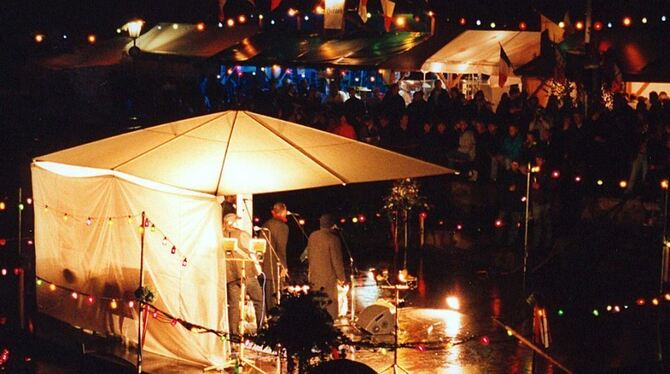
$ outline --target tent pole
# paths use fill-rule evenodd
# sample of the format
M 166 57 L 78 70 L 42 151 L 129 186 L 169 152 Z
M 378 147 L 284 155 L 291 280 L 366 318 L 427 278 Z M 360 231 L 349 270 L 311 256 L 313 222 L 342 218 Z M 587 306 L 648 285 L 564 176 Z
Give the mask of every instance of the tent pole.
M 138 332 L 137 355 L 137 373 L 142 373 L 142 348 L 143 344 L 142 339 L 142 311 L 144 307 L 143 300 L 140 300 L 138 307 Z M 141 217 L 140 242 L 140 261 L 139 284 L 139 289 L 142 290 L 143 288 L 144 248 L 144 243 L 145 235 L 144 235 L 146 224 L 146 215 L 143 210 Z

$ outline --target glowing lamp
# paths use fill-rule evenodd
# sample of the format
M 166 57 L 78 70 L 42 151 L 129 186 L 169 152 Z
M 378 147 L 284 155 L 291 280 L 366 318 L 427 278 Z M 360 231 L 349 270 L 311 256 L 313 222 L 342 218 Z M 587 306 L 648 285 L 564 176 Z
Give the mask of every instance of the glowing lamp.
M 527 200 L 526 196 L 524 196 L 521 198 L 521 202 L 524 202 L 524 204 Z
M 78 294 L 76 292 L 72 292 L 71 295 L 72 298 L 76 300 L 78 299 Z
M 6 208 L 6 203 L 4 201 L 0 201 L 0 211 L 5 210 Z
M 461 305 L 460 304 L 460 300 L 455 296 L 450 296 L 446 298 L 447 307 L 450 309 L 455 310 L 459 310 Z
M 607 25 L 608 28 L 612 28 L 613 26 L 611 22 L 608 22 Z
M 36 34 L 34 37 L 35 42 L 38 43 L 42 43 L 44 41 L 45 37 L 43 34 Z
M 372 16 L 373 15 L 369 12 L 367 13 L 366 14 L 367 18 L 371 18 Z
M 496 27 L 496 23 L 495 22 L 491 22 L 490 24 L 490 28 L 495 28 Z
M 666 22 L 667 20 L 667 18 L 664 14 L 662 17 L 661 15 L 661 20 L 662 22 Z
M 7 242 L 6 239 L 2 238 L 0 238 L 0 247 L 5 246 Z
M 309 21 L 309 16 L 307 15 L 305 15 L 304 18 L 305 21 Z
M 444 220 L 439 220 L 438 223 L 438 225 L 442 226 L 443 224 L 444 226 Z
M 651 301 L 654 306 L 658 306 L 659 304 L 660 303 L 658 298 L 653 298 L 652 301 Z
M 54 292 L 57 288 L 55 284 L 50 284 L 49 286 L 49 290 L 53 292 L 53 290 Z
M 202 22 L 200 22 L 196 24 L 196 29 L 201 32 L 205 30 L 205 24 Z
M 324 10 L 323 6 L 319 5 L 315 8 L 315 13 L 320 14 L 318 15 L 322 15 L 324 14 Z
M 592 314 L 594 315 L 592 316 L 598 317 L 599 315 L 599 311 L 597 309 L 593 309 Z
M 174 28 L 175 30 L 179 28 L 179 25 L 176 23 L 175 22 L 172 26 L 173 30 Z
M 93 304 L 94 302 L 94 298 L 91 296 L 90 295 L 87 299 L 87 301 L 89 304 Z
M 594 30 L 599 31 L 601 31 L 603 29 L 603 25 L 602 22 L 598 21 L 596 21 L 593 26 Z
M 670 301 L 670 293 L 666 293 L 664 296 L 664 298 L 666 301 Z
M 578 30 L 582 30 L 584 27 L 584 23 L 581 21 L 577 21 L 575 24 L 575 28 Z
M 346 223 L 346 219 L 345 218 L 341 218 L 340 221 L 341 225 L 342 224 Z
M 416 347 L 419 352 L 425 352 L 426 349 L 424 345 L 420 344 L 418 344 L 417 347 Z
M 533 173 L 539 173 L 540 171 L 540 167 L 538 166 L 533 166 L 530 171 Z
M 475 22 L 476 25 L 479 26 L 481 25 L 481 20 L 477 19 Z
M 496 228 L 499 228 L 503 226 L 503 220 L 501 219 L 497 219 L 494 224 Z
M 668 190 L 670 183 L 668 179 L 665 179 L 661 181 L 660 185 L 663 190 Z
M 640 298 L 636 300 L 636 304 L 639 306 L 642 306 L 646 304 L 645 299 L 641 298 Z
M 619 185 L 620 188 L 625 189 L 627 186 L 627 182 L 625 180 L 621 180 L 618 185 Z
M 177 322 L 177 321 L 176 319 L 172 319 L 170 323 L 172 326 L 176 326 Z
M 603 181 L 599 179 L 596 181 L 596 183 L 598 186 L 602 186 L 603 185 Z
M 110 303 L 110 308 L 113 309 L 117 309 L 118 305 L 115 299 L 111 299 L 113 300 Z
M 581 182 L 581 177 L 579 176 L 575 176 L 574 181 L 575 179 L 576 184 L 577 183 Z
M 456 227 L 457 230 L 462 230 L 463 228 L 462 224 L 457 224 Z
M 622 22 L 625 27 L 627 27 L 631 26 L 632 22 L 632 18 L 627 16 L 623 18 Z
M 134 41 L 140 36 L 142 28 L 144 24 L 144 21 L 140 20 L 133 20 L 135 21 L 128 22 L 126 26 L 128 33 L 129 37 L 133 39 Z M 178 24 L 173 24 L 173 28 L 178 28 Z
M 133 302 L 132 300 L 128 302 L 128 307 L 130 308 L 134 308 L 134 300 Z
M 33 201 L 32 198 L 27 198 L 26 201 L 27 204 L 30 205 L 31 205 Z
M 353 217 L 352 219 L 352 223 L 358 223 L 359 219 L 358 221 L 358 217 Z
M 647 18 L 645 17 L 644 16 L 641 20 L 642 23 L 645 24 L 648 22 Z
M 613 309 L 615 313 L 619 313 L 621 310 L 621 308 L 617 305 L 615 305 Z
M 519 24 L 519 28 L 521 31 L 525 31 L 527 29 L 527 25 L 526 22 L 522 21 Z
M 488 346 L 490 344 L 490 340 L 488 336 L 482 336 L 480 339 L 480 343 L 485 346 Z
M 92 34 L 91 34 L 87 36 L 87 40 L 89 44 L 94 44 L 97 40 L 97 39 L 96 35 Z
M 606 310 L 608 311 L 612 311 L 612 306 L 611 305 L 607 305 Z
M 28 239 L 26 243 L 30 246 L 34 244 L 33 240 Z
M 511 337 L 512 335 L 513 337 L 513 334 L 512 330 L 507 329 L 506 331 L 507 335 Z
M 40 286 L 44 283 L 43 282 L 41 279 L 37 279 L 36 281 L 36 285 L 39 286 Z
M 425 212 L 421 212 L 419 215 L 420 218 L 424 220 L 426 219 L 428 215 L 427 212 L 423 211 Z
M 305 220 L 303 219 L 299 219 L 298 223 L 302 226 L 306 225 L 305 224 Z
M 2 271 L 1 269 L 0 272 L 2 275 L 2 276 L 6 276 L 7 272 L 7 269 L 3 268 L 2 267 Z
M 155 320 L 158 316 L 158 314 L 155 310 L 152 314 L 152 316 Z
M 427 13 L 428 16 L 430 17 L 434 17 L 435 13 L 431 10 L 430 9 Z
M 263 20 L 264 19 L 264 15 L 263 14 L 259 14 L 258 18 L 260 19 L 258 20 Z
M 558 25 L 561 29 L 565 28 L 565 23 L 562 21 L 561 20 L 558 24 Z
M 231 18 L 226 21 L 227 26 L 229 27 L 233 27 L 235 24 L 234 20 Z
M 565 313 L 564 310 L 560 309 L 557 311 L 557 315 L 560 316 L 564 316 Z
M 376 78 L 373 76 L 370 77 L 370 82 L 375 82 Z
M 291 8 L 288 11 L 288 15 L 292 17 L 296 15 L 299 12 L 295 9 Z
M 245 15 L 241 15 L 238 17 L 238 21 L 241 25 L 242 24 L 246 23 L 246 19 Z
M 467 22 L 465 18 L 461 17 L 459 20 L 459 24 L 462 26 L 466 25 Z
M 405 26 L 406 22 L 406 19 L 403 17 L 398 17 L 396 20 L 396 26 L 401 27 Z
M 552 175 L 551 173 L 552 178 L 557 179 L 560 177 L 560 171 L 556 170 L 552 171 Z

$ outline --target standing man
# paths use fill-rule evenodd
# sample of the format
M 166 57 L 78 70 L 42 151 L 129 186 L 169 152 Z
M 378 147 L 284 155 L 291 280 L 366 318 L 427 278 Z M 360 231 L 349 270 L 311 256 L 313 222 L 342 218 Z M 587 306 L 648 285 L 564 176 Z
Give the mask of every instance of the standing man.
M 237 196 L 235 195 L 225 195 L 224 198 L 223 202 L 221 203 L 222 209 L 222 217 L 225 217 L 227 214 L 232 213 L 237 213 L 237 208 L 236 204 Z
M 273 206 L 271 213 L 272 217 L 263 224 L 263 230 L 260 231 L 260 237 L 266 239 L 269 247 L 266 252 L 263 264 L 263 271 L 265 275 L 265 290 L 266 310 L 268 311 L 278 303 L 278 296 L 281 291 L 282 285 L 282 280 L 288 275 L 287 256 L 287 246 L 289 230 L 287 223 L 287 208 L 285 204 L 281 202 L 277 202 Z M 280 264 L 278 272 L 277 265 Z
M 309 236 L 307 246 L 309 266 L 309 281 L 313 289 L 317 290 L 322 289 L 328 296 L 332 302 L 327 305 L 327 310 L 334 321 L 338 316 L 338 285 L 343 286 L 345 281 L 344 267 L 342 257 L 342 247 L 340 239 L 334 231 L 334 222 L 332 216 L 328 214 L 325 214 L 320 217 L 320 229 L 314 232 Z
M 233 261 L 243 259 L 254 261 L 245 263 L 245 279 L 246 293 L 253 303 L 256 316 L 257 329 L 263 322 L 263 310 L 262 306 L 263 300 L 261 288 L 257 278 L 260 271 L 260 265 L 249 251 L 250 235 L 246 232 L 234 226 L 239 217 L 235 213 L 230 213 L 224 216 L 223 225 L 223 234 L 224 238 L 233 238 L 238 240 L 238 247 L 236 251 L 229 255 L 227 253 L 226 269 L 229 325 L 230 331 L 234 334 L 240 334 L 240 327 L 241 319 L 240 308 L 242 273 L 243 261 Z

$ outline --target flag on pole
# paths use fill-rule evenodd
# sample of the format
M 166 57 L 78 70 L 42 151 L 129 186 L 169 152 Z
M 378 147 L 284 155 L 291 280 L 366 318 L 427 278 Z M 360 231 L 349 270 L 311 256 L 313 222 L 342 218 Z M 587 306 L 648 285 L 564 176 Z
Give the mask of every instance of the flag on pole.
M 368 19 L 367 12 L 367 0 L 360 0 L 359 2 L 358 13 L 363 23 L 366 23 Z
M 498 64 L 498 75 L 499 79 L 498 84 L 500 88 L 504 87 L 507 79 L 509 75 L 512 68 L 512 64 L 509 58 L 500 44 L 500 56 Z
M 282 0 L 271 0 L 271 3 L 270 10 L 273 11 L 280 5 Z
M 227 1 L 228 0 L 218 0 L 218 18 L 220 22 L 223 22 L 225 20 L 224 7 Z
M 380 0 L 384 16 L 384 26 L 386 31 L 389 33 L 395 6 L 395 2 L 390 0 Z
M 555 43 L 559 43 L 563 40 L 563 36 L 564 30 L 560 28 L 558 24 L 555 23 L 551 20 L 543 15 L 540 15 L 541 21 L 541 32 L 547 31 L 547 34 L 550 40 Z

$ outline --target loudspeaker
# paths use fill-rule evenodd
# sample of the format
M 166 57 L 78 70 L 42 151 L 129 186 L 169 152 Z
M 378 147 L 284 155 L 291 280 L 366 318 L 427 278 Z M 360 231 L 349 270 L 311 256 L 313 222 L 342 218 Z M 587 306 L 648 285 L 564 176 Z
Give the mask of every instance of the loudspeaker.
M 358 316 L 356 324 L 363 330 L 373 335 L 380 334 L 392 334 L 394 327 L 394 319 L 395 307 L 387 301 L 381 299 L 364 309 Z

